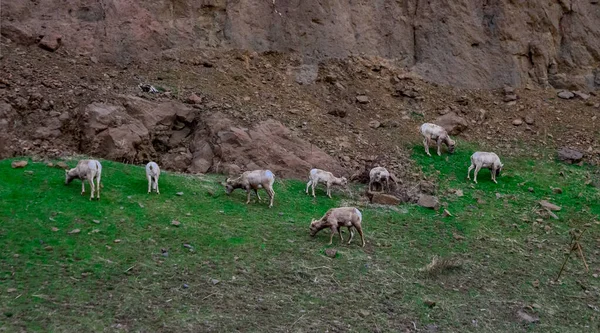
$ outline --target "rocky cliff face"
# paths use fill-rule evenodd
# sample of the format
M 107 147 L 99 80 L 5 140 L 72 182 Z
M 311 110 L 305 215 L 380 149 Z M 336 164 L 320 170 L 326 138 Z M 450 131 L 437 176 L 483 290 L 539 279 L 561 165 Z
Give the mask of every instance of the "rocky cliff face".
M 433 82 L 471 88 L 495 88 L 506 84 L 517 86 L 534 83 L 562 88 L 600 87 L 600 5 L 598 0 L 552 0 L 548 1 L 488 0 L 444 0 L 438 1 L 410 0 L 400 1 L 384 0 L 362 1 L 336 0 L 203 0 L 199 1 L 181 0 L 136 1 L 131 0 L 4 0 L 2 4 L 2 35 L 24 44 L 36 43 L 45 36 L 44 45 L 51 48 L 59 41 L 68 52 L 86 53 L 103 61 L 127 63 L 133 60 L 149 61 L 169 49 L 236 48 L 258 51 L 298 52 L 306 63 L 317 62 L 325 58 L 341 58 L 351 55 L 381 56 L 411 68 L 425 78 Z

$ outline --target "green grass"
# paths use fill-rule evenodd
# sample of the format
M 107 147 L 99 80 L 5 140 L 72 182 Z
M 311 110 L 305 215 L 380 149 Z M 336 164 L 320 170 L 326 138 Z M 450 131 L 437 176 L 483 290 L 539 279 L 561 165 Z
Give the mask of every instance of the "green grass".
M 455 155 L 429 158 L 417 147 L 413 156 L 429 177 L 440 181 L 439 196 L 453 217 L 410 205 L 395 209 L 362 206 L 367 247 L 359 248 L 360 241 L 340 246 L 336 237 L 333 246 L 339 254 L 333 259 L 324 255 L 329 236 L 325 230 L 312 239 L 308 234 L 310 219 L 321 217 L 328 208 L 354 203 L 336 190 L 332 200 L 326 198 L 321 188 L 316 199 L 305 195 L 303 181 L 275 182 L 275 206 L 268 210 L 264 191 L 262 203 L 244 205 L 245 193 L 238 190 L 228 197 L 220 184 L 221 176 L 194 177 L 164 172 L 160 180 L 161 195 L 147 195 L 144 168 L 104 161 L 102 198 L 99 202 L 80 195 L 79 181 L 64 186 L 64 171 L 32 162 L 24 169 L 10 169 L 10 160 L 0 161 L 0 331 L 70 331 L 287 332 L 325 331 L 390 332 L 438 327 L 445 332 L 496 332 L 500 331 L 575 332 L 599 330 L 599 281 L 591 275 L 598 272 L 598 220 L 600 210 L 598 190 L 584 184 L 592 170 L 587 167 L 569 166 L 546 160 L 507 159 L 498 185 L 492 183 L 487 170 L 480 171 L 478 186 L 465 181 L 470 151 L 458 151 Z M 591 272 L 586 273 L 579 258 L 573 255 L 560 281 L 554 282 L 568 246 L 570 229 L 588 223 L 592 225 L 581 240 Z M 436 255 L 462 260 L 462 268 L 431 277 L 419 271 Z M 556 220 L 539 215 L 536 202 L 545 198 L 563 207 Z M 521 324 L 515 312 L 529 305 L 528 312 L 541 317 L 538 324 Z M 465 196 L 457 197 L 450 189 L 461 189 Z M 562 188 L 563 194 L 554 194 L 550 186 Z M 437 302 L 433 308 L 425 306 L 426 299 Z M 172 219 L 182 222 L 179 227 L 171 225 Z

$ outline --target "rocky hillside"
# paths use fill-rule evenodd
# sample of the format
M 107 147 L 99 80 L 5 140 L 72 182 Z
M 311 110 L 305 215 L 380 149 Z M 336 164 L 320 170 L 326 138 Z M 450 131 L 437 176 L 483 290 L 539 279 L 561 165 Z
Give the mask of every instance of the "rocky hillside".
M 428 81 L 468 88 L 499 88 L 505 85 L 519 87 L 534 84 L 570 89 L 588 89 L 600 86 L 600 3 L 596 0 L 511 1 L 507 0 L 444 0 L 435 2 L 419 0 L 394 1 L 302 0 L 161 0 L 157 1 L 67 0 L 6 0 L 1 3 L 2 35 L 20 44 L 29 45 L 42 41 L 46 48 L 54 48 L 59 44 L 70 53 L 90 56 L 99 61 L 126 65 L 138 61 L 154 62 L 166 52 L 204 48 L 243 49 L 260 52 L 271 51 L 301 54 L 301 63 L 313 65 L 325 59 L 355 56 L 379 57 L 392 60 L 396 66 L 412 69 Z

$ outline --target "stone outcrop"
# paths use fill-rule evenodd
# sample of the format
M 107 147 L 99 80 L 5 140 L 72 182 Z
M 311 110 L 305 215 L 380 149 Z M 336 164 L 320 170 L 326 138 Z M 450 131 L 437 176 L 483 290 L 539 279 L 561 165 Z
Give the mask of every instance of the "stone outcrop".
M 32 45 L 40 38 L 42 47 L 90 54 L 101 61 L 127 63 L 137 58 L 146 60 L 165 51 L 194 48 L 235 48 L 262 51 L 296 52 L 304 56 L 306 65 L 311 65 L 315 60 L 362 55 L 394 59 L 398 64 L 410 67 L 427 80 L 469 88 L 499 88 L 505 85 L 516 87 L 532 82 L 564 89 L 574 89 L 600 85 L 598 70 L 600 63 L 600 4 L 596 1 L 510 1 L 446 0 L 431 2 L 415 0 L 401 1 L 355 2 L 347 0 L 271 1 L 242 0 L 238 1 L 213 0 L 197 1 L 111 1 L 65 0 L 58 5 L 53 1 L 38 1 L 34 7 L 27 1 L 7 0 L 2 2 L 1 33 L 19 44 Z M 314 71 L 303 71 L 298 80 L 304 84 L 314 81 Z

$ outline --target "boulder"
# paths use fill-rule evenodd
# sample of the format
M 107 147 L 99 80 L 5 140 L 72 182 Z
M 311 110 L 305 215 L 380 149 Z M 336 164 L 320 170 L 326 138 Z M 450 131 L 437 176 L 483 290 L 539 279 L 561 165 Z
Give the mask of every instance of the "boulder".
M 388 194 L 375 192 L 371 192 L 366 195 L 370 198 L 370 202 L 373 204 L 390 205 L 397 205 L 401 203 L 401 200 L 395 196 Z
M 368 96 L 364 95 L 360 95 L 356 97 L 356 101 L 361 104 L 366 104 L 370 102 L 370 100 Z
M 434 122 L 436 124 L 443 127 L 447 131 L 449 135 L 457 135 L 459 134 L 468 128 L 468 122 L 463 118 L 459 116 L 454 112 L 450 112 L 437 118 Z
M 577 150 L 571 148 L 563 147 L 558 152 L 558 159 L 561 161 L 566 162 L 570 164 L 572 164 L 580 162 L 583 158 L 583 153 L 582 153 Z
M 269 169 L 281 177 L 306 178 L 306 172 L 312 168 L 319 168 L 328 170 L 336 174 L 343 174 L 344 170 L 338 161 L 317 147 L 299 137 L 281 123 L 272 119 L 260 122 L 249 129 L 238 127 L 220 113 L 215 113 L 203 119 L 203 123 L 195 132 L 190 147 L 194 162 L 187 171 L 200 172 L 206 169 L 210 162 L 210 170 L 231 174 L 243 171 L 261 168 Z M 225 171 L 225 165 L 229 166 Z
M 141 121 L 130 116 L 122 106 L 102 103 L 92 103 L 86 107 L 83 114 L 81 127 L 83 131 L 82 144 L 85 153 L 100 156 L 108 159 L 133 162 L 142 159 L 140 153 L 145 151 L 144 156 L 152 155 L 154 150 L 150 142 L 150 137 L 147 129 Z
M 533 125 L 535 122 L 534 118 L 531 116 L 526 116 L 525 119 L 525 123 L 529 125 Z
M 36 43 L 36 37 L 34 33 L 25 25 L 20 24 L 20 22 L 15 24 L 7 20 L 2 19 L 1 22 L 1 27 L 0 29 L 1 35 L 9 39 L 17 44 L 28 46 Z
M 424 194 L 423 196 L 422 194 L 418 200 L 417 205 L 421 206 L 422 207 L 436 210 L 440 208 L 440 203 L 437 197 L 429 195 Z
M 564 90 L 564 91 L 559 92 L 557 95 L 559 98 L 566 99 L 571 99 L 575 96 L 572 92 Z
M 368 125 L 370 125 L 368 126 L 374 129 L 378 129 L 377 128 L 381 127 L 381 123 L 380 122 L 376 120 L 371 120 L 373 121 L 370 121 Z
M 24 160 L 19 160 L 21 161 L 14 161 L 11 163 L 11 167 L 14 168 L 23 168 L 27 166 L 28 164 L 28 162 Z
M 590 95 L 582 92 L 580 91 L 573 91 L 572 93 L 576 96 L 584 100 L 588 100 L 590 97 Z
M 523 120 L 519 118 L 514 120 L 513 120 L 512 124 L 515 126 L 520 126 L 523 122 Z
M 340 109 L 334 109 L 330 111 L 329 110 L 328 114 L 341 118 L 345 118 L 347 115 L 347 111 Z
M 49 34 L 43 36 L 39 43 L 39 46 L 43 49 L 53 52 L 57 50 L 60 46 L 63 37 L 57 34 Z

